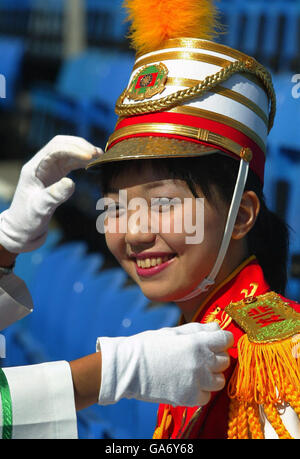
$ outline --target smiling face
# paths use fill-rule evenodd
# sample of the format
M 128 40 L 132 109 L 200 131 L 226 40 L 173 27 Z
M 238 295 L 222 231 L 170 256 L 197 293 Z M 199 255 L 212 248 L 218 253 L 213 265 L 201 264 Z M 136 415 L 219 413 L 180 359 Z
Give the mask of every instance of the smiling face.
M 199 198 L 204 198 L 204 212 L 201 211 L 202 207 L 198 205 L 196 199 L 185 180 L 172 178 L 168 172 L 162 170 L 154 170 L 152 162 L 145 160 L 140 168 L 126 168 L 111 181 L 105 194 L 109 198 L 113 200 L 120 209 L 114 216 L 110 214 L 109 219 L 113 219 L 116 226 L 116 231 L 106 232 L 106 240 L 108 247 L 123 268 L 140 287 L 144 295 L 153 301 L 161 301 L 168 302 L 181 298 L 192 291 L 210 272 L 215 262 L 223 236 L 228 208 L 219 200 L 213 204 L 205 198 L 200 188 L 196 188 Z M 144 222 L 141 226 L 141 220 L 133 218 L 136 208 L 128 206 L 125 210 L 124 203 L 119 202 L 120 190 L 127 193 L 127 203 L 134 199 L 142 200 L 148 204 L 141 209 L 139 215 Z M 191 237 L 190 229 L 192 222 L 193 227 L 201 225 L 204 231 L 202 243 L 187 243 L 187 238 Z M 169 206 L 166 198 L 176 200 L 176 204 Z M 177 221 L 182 221 L 182 231 L 178 232 Z M 124 218 L 128 226 L 125 232 L 119 230 L 124 227 Z M 166 231 L 163 221 L 170 224 Z M 153 225 L 154 219 L 156 227 L 154 232 Z M 144 218 L 146 212 L 148 220 Z

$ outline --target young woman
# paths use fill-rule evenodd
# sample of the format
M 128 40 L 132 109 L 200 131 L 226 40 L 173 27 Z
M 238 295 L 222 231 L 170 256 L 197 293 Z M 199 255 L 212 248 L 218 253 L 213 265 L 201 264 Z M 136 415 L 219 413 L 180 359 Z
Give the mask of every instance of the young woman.
M 103 193 L 107 200 L 107 210 L 104 228 L 109 249 L 147 297 L 154 301 L 175 302 L 182 311 L 182 322 L 217 322 L 221 328 L 233 333 L 236 342 L 230 351 L 232 365 L 225 372 L 227 388 L 214 394 L 207 406 L 191 408 L 160 405 L 154 438 L 281 438 L 300 437 L 299 408 L 300 376 L 299 360 L 295 351 L 300 326 L 299 305 L 284 298 L 288 237 L 285 225 L 267 209 L 263 195 L 264 170 L 267 136 L 273 124 L 276 108 L 276 100 L 270 74 L 255 60 L 238 51 L 210 41 L 215 15 L 211 2 L 186 0 L 182 2 L 153 1 L 146 5 L 139 0 L 127 0 L 132 25 L 132 39 L 138 55 L 128 86 L 117 101 L 116 112 L 120 117 L 102 158 L 90 166 L 102 170 L 101 181 Z
M 219 153 L 201 158 L 177 159 L 153 159 L 114 163 L 103 166 L 101 177 L 103 194 L 111 200 L 107 213 L 107 227 L 124 227 L 123 219 L 127 219 L 127 232 L 106 232 L 106 240 L 109 248 L 120 264 L 141 288 L 144 294 L 153 301 L 164 302 L 175 302 L 182 311 L 182 323 L 194 321 L 204 323 L 215 321 L 224 329 L 232 332 L 235 337 L 235 345 L 230 349 L 231 367 L 226 373 L 227 384 L 237 364 L 237 344 L 243 331 L 224 310 L 230 302 L 236 302 L 247 297 L 262 295 L 273 290 L 280 294 L 284 293 L 287 277 L 286 269 L 288 242 L 288 234 L 286 226 L 277 216 L 267 209 L 262 192 L 262 185 L 254 173 L 250 172 L 226 256 L 215 282 L 215 288 L 184 302 L 179 300 L 192 291 L 210 273 L 218 255 L 237 174 L 238 162 Z M 214 394 L 209 404 L 201 408 L 187 408 L 162 405 L 159 410 L 157 435 L 166 438 L 184 438 L 187 434 L 193 438 L 226 438 L 228 429 L 230 400 L 226 389 Z M 188 197 L 193 203 L 193 223 L 199 220 L 196 216 L 196 198 L 204 198 L 204 235 L 203 242 L 198 244 L 187 244 L 186 239 L 191 234 L 174 232 L 175 221 L 184 217 L 184 207 Z M 128 204 L 137 196 L 148 202 L 148 229 L 128 224 L 137 209 L 126 210 L 123 202 L 119 202 L 119 190 L 127 191 Z M 287 422 L 294 436 L 300 435 L 298 421 L 291 412 Z M 151 216 L 155 219 L 158 214 L 160 230 L 155 233 L 151 231 Z M 266 426 L 264 435 L 271 435 L 275 432 L 264 418 L 259 418 Z M 170 223 L 170 232 L 161 232 L 162 223 L 167 218 Z M 254 434 L 264 436 L 257 421 Z M 300 311 L 299 305 L 290 303 L 293 308 Z M 248 435 L 248 423 L 246 429 L 241 435 Z
M 0 438 L 26 439 L 31 438 L 55 439 L 60 438 L 77 438 L 77 425 L 76 412 L 96 403 L 103 405 L 116 403 L 120 398 L 134 398 L 142 400 L 192 406 L 207 403 L 210 397 L 210 392 L 222 389 L 225 383 L 222 373 L 229 365 L 229 357 L 225 351 L 233 343 L 231 334 L 211 325 L 188 324 L 181 327 L 144 332 L 130 337 L 112 338 L 100 338 L 97 342 L 97 352 L 70 362 L 63 361 L 0 369 Z M 12 273 L 18 254 L 36 249 L 41 246 L 46 237 L 50 220 L 56 208 L 72 194 L 75 185 L 67 176 L 71 171 L 85 166 L 93 159 L 100 157 L 104 153 L 80 137 L 56 136 L 22 168 L 17 188 L 10 208 L 0 214 L 0 331 L 31 313 L 34 305 L 24 282 Z M 206 360 L 206 354 L 213 358 L 205 365 L 200 365 L 198 359 Z M 177 367 L 169 364 L 176 358 L 181 362 Z M 4 342 L 0 340 L 0 353 L 3 357 Z M 168 385 L 163 384 L 166 378 L 172 379 Z M 156 345 L 157 352 L 152 352 Z

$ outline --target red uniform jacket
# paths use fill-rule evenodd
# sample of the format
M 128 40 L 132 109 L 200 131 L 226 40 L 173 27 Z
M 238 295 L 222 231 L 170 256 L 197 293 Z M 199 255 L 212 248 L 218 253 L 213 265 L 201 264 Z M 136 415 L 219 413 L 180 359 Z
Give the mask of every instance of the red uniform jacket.
M 238 325 L 224 310 L 228 303 L 242 301 L 245 297 L 262 295 L 270 291 L 262 270 L 254 256 L 252 256 L 243 263 L 220 285 L 215 289 L 201 305 L 193 320 L 194 322 L 205 323 L 217 320 L 221 328 L 231 332 L 234 337 L 234 345 L 229 351 L 231 362 L 230 367 L 225 371 L 226 386 L 223 390 L 212 394 L 210 402 L 206 406 L 193 408 L 181 407 L 174 407 L 170 405 L 160 404 L 158 412 L 157 426 L 161 425 L 162 419 L 166 420 L 161 438 L 170 439 L 186 438 L 195 439 L 223 439 L 227 438 L 229 406 L 229 398 L 227 394 L 227 386 L 237 362 L 237 344 L 244 332 Z M 300 312 L 300 304 L 284 299 L 295 311 Z

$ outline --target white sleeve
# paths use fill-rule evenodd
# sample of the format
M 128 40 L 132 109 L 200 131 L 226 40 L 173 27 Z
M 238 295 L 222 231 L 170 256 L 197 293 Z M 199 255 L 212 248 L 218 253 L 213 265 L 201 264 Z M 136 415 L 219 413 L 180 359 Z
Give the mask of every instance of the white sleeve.
M 15 322 L 25 317 L 33 311 L 33 304 L 31 296 L 24 282 L 18 277 L 12 273 L 13 274 L 6 275 L 0 278 L 0 331 L 3 330 L 11 325 Z
M 300 439 L 300 422 L 299 418 L 296 413 L 292 408 L 292 407 L 287 404 L 287 405 L 278 408 L 279 413 L 283 423 L 285 427 L 291 436 L 295 439 Z M 261 420 L 263 425 L 264 435 L 265 439 L 278 439 L 278 436 L 274 429 L 268 420 L 266 415 L 262 408 L 260 411 Z
M 13 430 L 12 439 L 78 439 L 77 422 L 72 378 L 70 365 L 64 361 L 22 367 L 4 368 L 3 369 L 7 379 L 10 391 L 12 403 Z M 0 399 L 0 436 L 2 439 L 2 408 Z

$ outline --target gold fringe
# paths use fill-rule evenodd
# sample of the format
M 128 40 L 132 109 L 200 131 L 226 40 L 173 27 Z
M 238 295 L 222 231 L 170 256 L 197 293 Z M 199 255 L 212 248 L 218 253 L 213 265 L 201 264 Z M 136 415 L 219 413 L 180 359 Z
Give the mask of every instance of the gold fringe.
M 243 401 L 252 402 L 254 401 L 259 404 L 270 403 L 278 404 L 284 402 L 286 389 L 288 384 L 296 392 L 300 392 L 300 359 L 295 359 L 295 344 L 291 338 L 282 341 L 263 344 L 258 344 L 250 342 L 246 334 L 239 340 L 238 347 L 238 364 L 229 384 L 229 394 L 231 398 L 236 398 Z
M 160 425 L 156 427 L 156 428 L 153 435 L 153 439 L 164 439 L 165 437 L 166 432 L 168 429 L 172 420 L 172 418 L 168 408 L 165 408 L 164 411 L 162 419 Z
M 281 439 L 292 439 L 291 435 L 289 433 L 285 427 L 279 414 L 276 408 L 273 404 L 269 403 L 269 404 L 264 405 L 264 411 L 269 421 L 276 432 L 280 440 Z
M 238 342 L 238 364 L 229 383 L 228 392 L 231 399 L 228 429 L 228 439 L 235 439 L 247 438 L 258 439 L 264 438 L 260 422 L 259 407 L 261 405 L 270 423 L 280 439 L 288 439 L 292 438 L 283 423 L 276 406 L 286 402 L 295 410 L 300 420 L 300 359 L 295 356 L 295 343 L 292 338 L 280 341 L 261 344 L 250 342 L 246 334 Z

